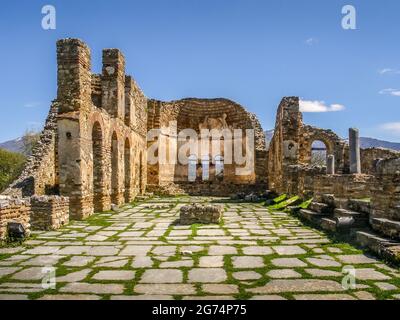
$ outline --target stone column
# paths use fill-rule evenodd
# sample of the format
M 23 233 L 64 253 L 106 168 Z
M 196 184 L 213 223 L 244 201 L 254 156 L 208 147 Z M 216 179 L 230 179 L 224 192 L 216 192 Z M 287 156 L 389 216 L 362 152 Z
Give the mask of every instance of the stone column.
M 330 175 L 334 175 L 335 173 L 335 156 L 333 155 L 328 155 L 327 158 L 327 174 Z
M 361 172 L 360 150 L 359 131 L 359 130 L 354 128 L 350 128 L 349 131 L 349 136 L 350 158 L 350 173 L 353 174 L 360 174 Z
M 102 84 L 102 106 L 112 117 L 124 120 L 125 116 L 124 112 L 125 110 L 125 59 L 122 53 L 117 49 L 105 49 L 103 52 Z

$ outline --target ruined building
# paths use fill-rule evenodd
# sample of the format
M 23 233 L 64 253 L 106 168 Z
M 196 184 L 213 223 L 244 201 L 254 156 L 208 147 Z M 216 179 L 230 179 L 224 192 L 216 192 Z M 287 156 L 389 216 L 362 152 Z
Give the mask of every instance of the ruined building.
M 156 101 L 146 97 L 133 78 L 125 73 L 125 58 L 118 49 L 104 49 L 101 75 L 91 73 L 91 53 L 86 44 L 76 39 L 64 39 L 57 42 L 58 83 L 57 98 L 53 101 L 40 141 L 21 176 L 0 197 L 0 237 L 5 237 L 8 221 L 22 222 L 26 229 L 55 229 L 72 219 L 84 219 L 96 212 L 110 210 L 112 204 L 119 205 L 130 202 L 147 191 L 162 194 L 182 194 L 227 196 L 240 192 L 262 192 L 268 190 L 315 199 L 313 212 L 319 214 L 317 204 L 325 208 L 330 198 L 336 209 L 349 210 L 349 203 L 359 203 L 357 199 L 372 199 L 364 209 L 370 227 L 389 242 L 400 239 L 400 154 L 391 150 L 379 149 L 358 150 L 357 131 L 350 131 L 354 136 L 349 143 L 338 137 L 334 132 L 304 125 L 299 107 L 299 99 L 294 97 L 284 98 L 278 108 L 274 135 L 268 150 L 263 131 L 257 117 L 238 104 L 226 99 L 187 99 L 169 102 Z M 241 164 L 227 163 L 228 155 L 191 152 L 188 163 L 169 162 L 165 163 L 148 161 L 147 149 L 152 145 L 146 133 L 159 129 L 158 142 L 167 141 L 163 148 L 170 150 L 178 132 L 187 128 L 200 135 L 203 129 L 229 129 L 241 131 L 246 139 L 248 130 L 252 130 L 254 147 L 250 156 L 254 163 L 252 170 L 240 175 L 236 174 Z M 325 143 L 328 160 L 326 168 L 311 165 L 312 143 L 317 140 Z M 334 230 L 328 219 L 321 222 Z M 216 143 L 223 144 L 230 138 L 224 137 Z

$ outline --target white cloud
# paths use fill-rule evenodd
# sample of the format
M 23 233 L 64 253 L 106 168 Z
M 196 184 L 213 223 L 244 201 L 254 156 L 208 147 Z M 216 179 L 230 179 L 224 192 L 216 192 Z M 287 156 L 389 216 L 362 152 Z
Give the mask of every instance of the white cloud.
M 33 108 L 41 106 L 43 104 L 40 102 L 29 102 L 23 105 L 25 106 L 23 107 L 28 108 Z
M 389 68 L 384 68 L 380 70 L 379 69 L 378 73 L 382 75 L 389 74 L 400 74 L 400 70 Z
M 391 123 L 386 123 L 381 125 L 381 129 L 386 130 L 384 131 L 389 131 L 393 133 L 399 133 L 400 135 L 400 122 L 393 122 Z
M 396 96 L 400 97 L 400 89 L 399 89 L 387 88 L 389 89 L 384 89 L 379 92 L 379 94 L 385 95 L 389 95 Z
M 323 101 L 316 101 L 300 100 L 300 111 L 303 112 L 316 113 L 333 112 L 337 112 L 345 110 L 345 106 L 340 104 L 334 104 L 328 105 Z
M 318 43 L 318 39 L 316 38 L 310 37 L 312 38 L 308 38 L 305 42 L 307 45 L 311 46 Z

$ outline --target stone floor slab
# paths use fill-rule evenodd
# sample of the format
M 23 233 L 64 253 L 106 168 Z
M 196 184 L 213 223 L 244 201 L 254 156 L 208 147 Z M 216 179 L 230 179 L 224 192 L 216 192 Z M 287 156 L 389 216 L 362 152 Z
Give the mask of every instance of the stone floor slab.
M 260 268 L 264 267 L 264 262 L 262 257 L 250 256 L 234 256 L 233 258 L 232 256 L 232 261 L 233 267 L 238 269 L 255 268 Z
M 135 271 L 117 270 L 102 270 L 93 275 L 92 279 L 97 280 L 121 281 L 127 281 L 131 280 L 135 278 Z
M 220 268 L 195 268 L 190 270 L 189 269 L 188 278 L 188 282 L 193 283 L 218 283 L 226 281 L 227 277 L 227 275 L 224 269 Z
M 189 295 L 197 293 L 194 285 L 188 284 L 137 284 L 134 288 L 135 293 L 150 295 Z
M 232 255 L 237 254 L 237 250 L 235 247 L 229 246 L 221 246 L 213 245 L 209 247 L 208 254 L 211 255 Z
M 124 286 L 121 284 L 95 284 L 89 283 L 77 282 L 75 283 L 69 283 L 65 286 L 61 288 L 60 288 L 59 292 L 66 293 L 83 293 L 104 294 L 122 294 L 124 290 Z
M 337 292 L 344 291 L 340 283 L 335 281 L 327 280 L 317 280 L 309 279 L 305 280 L 301 279 L 299 280 L 273 280 L 266 284 L 265 286 L 251 289 L 248 289 L 249 292 L 254 293 L 260 294 L 271 293 L 282 293 L 286 292 L 290 293 L 301 292 L 319 292 L 323 291 L 328 292 Z
M 177 269 L 146 269 L 140 280 L 140 283 L 180 283 L 184 280 L 183 279 L 182 271 Z
M 305 254 L 306 252 L 305 250 L 298 246 L 273 246 L 272 248 L 280 255 L 298 255 Z

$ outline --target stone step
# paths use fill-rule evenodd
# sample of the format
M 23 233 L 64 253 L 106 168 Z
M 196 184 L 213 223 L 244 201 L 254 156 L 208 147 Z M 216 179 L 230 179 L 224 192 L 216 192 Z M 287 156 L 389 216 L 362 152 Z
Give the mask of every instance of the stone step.
M 316 202 L 311 202 L 309 208 L 311 210 L 316 212 L 321 213 L 331 214 L 333 210 L 331 207 L 324 203 Z
M 399 259 L 398 254 L 400 246 L 400 242 L 389 239 L 381 236 L 372 231 L 360 231 L 356 232 L 356 240 L 363 248 L 367 248 L 373 252 L 384 258 L 397 263 Z
M 366 219 L 368 218 L 367 214 L 361 212 L 353 211 L 352 210 L 336 208 L 335 210 L 334 208 L 334 216 L 335 218 L 344 217 L 351 217 L 355 219 L 355 220 L 362 219 Z
M 376 231 L 380 233 L 393 239 L 400 239 L 400 223 L 399 221 L 395 221 L 383 218 L 372 218 L 371 221 L 372 228 Z
M 369 200 L 359 199 L 350 199 L 348 202 L 348 209 L 353 211 L 362 212 L 368 214 L 370 214 L 372 210 L 371 206 L 371 202 Z
M 323 218 L 321 219 L 320 220 L 320 227 L 325 230 L 328 231 L 333 232 L 337 232 L 336 221 L 330 218 Z
M 342 209 L 347 209 L 348 207 L 348 201 L 349 201 L 348 199 L 340 198 L 336 198 L 334 199 L 334 203 L 333 207 L 335 208 Z
M 331 207 L 334 207 L 335 203 L 335 198 L 333 194 L 323 194 L 321 197 L 321 201 Z
M 306 209 L 302 209 L 299 211 L 299 215 L 305 219 L 311 222 L 319 222 L 320 219 L 325 217 L 328 215 L 326 214 L 320 213 L 310 210 Z

